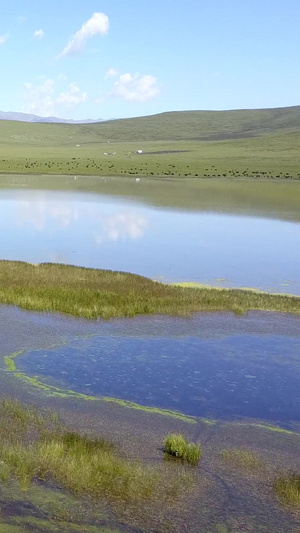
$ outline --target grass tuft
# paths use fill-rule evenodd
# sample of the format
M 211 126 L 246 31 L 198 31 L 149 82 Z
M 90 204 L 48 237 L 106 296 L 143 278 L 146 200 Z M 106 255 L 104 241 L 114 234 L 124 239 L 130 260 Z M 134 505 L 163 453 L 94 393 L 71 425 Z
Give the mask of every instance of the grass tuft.
M 193 465 L 197 465 L 201 456 L 201 452 L 200 445 L 193 443 L 188 443 L 182 434 L 169 434 L 166 438 L 164 442 L 165 446 L 164 450 L 166 454 L 182 459 L 188 462 Z
M 257 454 L 253 452 L 246 450 L 234 448 L 230 449 L 222 450 L 221 454 L 222 458 L 233 466 L 235 466 L 249 470 L 255 470 L 261 466 L 261 461 Z
M 274 486 L 275 492 L 277 496 L 283 504 L 295 506 L 300 508 L 300 475 L 294 472 L 290 473 L 277 479 L 276 480 Z

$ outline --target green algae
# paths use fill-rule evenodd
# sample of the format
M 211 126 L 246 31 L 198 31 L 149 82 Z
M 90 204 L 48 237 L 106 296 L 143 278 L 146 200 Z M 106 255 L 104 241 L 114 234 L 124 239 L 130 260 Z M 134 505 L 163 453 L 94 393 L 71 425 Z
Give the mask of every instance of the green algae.
M 218 287 L 208 284 L 204 284 L 200 282 L 190 282 L 187 281 L 183 282 L 179 282 L 171 283 L 170 285 L 178 287 L 196 289 L 194 288 L 203 289 L 209 289 L 214 291 L 227 292 L 231 292 L 232 290 L 236 290 L 247 293 L 248 292 L 259 295 L 266 296 L 279 296 L 293 298 L 297 297 L 297 295 L 281 292 L 272 292 L 272 293 L 253 287 L 240 287 L 235 289 L 223 287 Z M 220 282 L 225 282 L 228 280 L 221 278 L 219 278 L 215 281 Z
M 213 419 L 203 418 L 198 418 L 198 422 L 199 421 L 205 424 L 214 426 L 215 425 L 217 424 L 217 420 Z
M 285 434 L 296 435 L 300 436 L 300 434 L 296 432 L 291 430 L 287 430 L 278 426 L 265 424 L 261 424 L 257 423 L 258 424 L 252 424 L 255 426 L 264 429 L 274 432 Z
M 234 425 L 238 426 L 255 427 L 269 431 L 284 434 L 300 436 L 300 434 L 296 431 L 285 429 L 275 425 L 270 424 L 256 423 L 252 423 L 246 424 L 248 423 L 241 423 L 239 422 Z
M 22 372 L 18 371 L 14 360 L 18 356 L 25 352 L 23 350 L 4 357 L 4 361 L 6 366 L 6 371 L 12 373 L 17 378 L 30 385 L 40 389 L 52 396 L 59 397 L 64 399 L 71 398 L 79 399 L 87 401 L 102 401 L 119 405 L 119 406 L 146 412 L 175 418 L 185 422 L 193 423 L 197 423 L 196 417 L 186 415 L 180 412 L 171 410 L 145 406 L 137 403 L 112 397 L 87 395 L 85 394 L 66 389 L 62 389 L 53 385 L 49 385 L 40 381 L 39 376 L 35 376 L 31 377 Z M 205 423 L 215 423 L 205 419 L 201 419 Z
M 15 352 L 8 356 L 6 356 L 5 355 L 4 360 L 6 367 L 7 371 L 14 372 L 17 370 L 16 367 L 14 360 L 17 356 L 22 354 L 24 352 L 20 351 L 19 352 Z

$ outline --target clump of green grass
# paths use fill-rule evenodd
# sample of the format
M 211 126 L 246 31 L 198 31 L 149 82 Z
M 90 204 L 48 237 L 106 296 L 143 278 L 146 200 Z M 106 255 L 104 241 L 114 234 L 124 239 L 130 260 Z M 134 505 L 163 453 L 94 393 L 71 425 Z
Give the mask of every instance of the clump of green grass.
M 236 466 L 250 470 L 258 469 L 261 465 L 261 461 L 258 455 L 251 451 L 234 448 L 230 449 L 222 450 L 221 455 L 224 460 L 234 466 Z
M 295 506 L 300 508 L 300 474 L 298 473 L 292 472 L 275 480 L 274 486 L 275 492 L 278 498 L 285 504 Z
M 164 443 L 165 447 L 164 450 L 166 454 L 182 459 L 188 462 L 193 465 L 197 465 L 199 461 L 201 454 L 201 449 L 199 444 L 193 443 L 188 443 L 182 434 L 169 434 L 166 438 Z

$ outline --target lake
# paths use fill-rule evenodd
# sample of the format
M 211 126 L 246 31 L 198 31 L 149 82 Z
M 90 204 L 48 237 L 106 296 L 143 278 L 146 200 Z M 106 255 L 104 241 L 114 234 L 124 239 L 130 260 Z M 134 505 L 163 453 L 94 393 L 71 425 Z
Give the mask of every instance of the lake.
M 287 182 L 285 190 L 276 183 L 267 183 L 271 193 L 266 197 L 265 187 L 261 192 L 265 198 L 265 217 L 263 211 L 262 197 L 258 203 L 252 187 L 249 191 L 245 182 L 244 197 L 240 194 L 241 184 L 236 188 L 229 181 L 226 196 L 223 181 L 219 191 L 214 182 L 211 187 L 205 181 L 202 187 L 186 184 L 189 195 L 182 196 L 182 183 L 169 185 L 174 206 L 165 205 L 166 183 L 161 184 L 155 180 L 142 184 L 133 180 L 127 181 L 128 189 L 126 194 L 126 183 L 119 181 L 121 190 L 118 194 L 118 181 L 113 179 L 104 183 L 98 192 L 5 189 L 0 191 L 0 228 L 1 258 L 6 259 L 22 260 L 34 263 L 43 262 L 58 262 L 96 268 L 127 271 L 167 282 L 196 282 L 227 287 L 252 287 L 274 292 L 300 294 L 300 224 L 297 218 L 300 211 L 300 184 Z M 198 208 L 195 197 L 200 198 Z
M 288 182 L 198 182 L 194 180 L 165 183 L 158 180 L 135 180 L 68 178 L 52 179 L 58 190 L 48 190 L 50 177 L 15 177 L 10 181 L 6 178 L 0 191 L 0 226 L 1 258 L 33 262 L 58 262 L 96 268 L 128 271 L 166 282 L 198 282 L 215 286 L 260 288 L 268 291 L 300 294 L 300 184 Z M 83 321 L 75 321 L 86 334 L 73 332 L 64 343 L 58 343 L 56 347 L 37 349 L 34 343 L 17 361 L 18 367 L 27 374 L 41 376 L 48 382 L 86 394 L 121 398 L 145 405 L 177 410 L 193 416 L 233 419 L 246 417 L 271 420 L 287 428 L 300 421 L 299 386 L 300 336 L 299 318 L 265 313 L 250 313 L 248 317 L 236 317 L 228 314 L 216 313 L 186 319 L 147 317 L 124 321 L 97 322 L 92 326 Z

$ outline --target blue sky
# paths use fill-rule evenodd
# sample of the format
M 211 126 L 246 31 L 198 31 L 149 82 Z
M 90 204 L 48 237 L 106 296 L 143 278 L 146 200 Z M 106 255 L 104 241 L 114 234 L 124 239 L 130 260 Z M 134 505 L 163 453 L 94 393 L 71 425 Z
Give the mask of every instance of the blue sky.
M 118 118 L 147 115 L 174 110 L 205 109 L 234 109 L 290 106 L 299 104 L 300 66 L 300 0 L 141 0 L 138 4 L 137 0 L 65 0 L 49 2 L 42 0 L 1 0 L 0 37 L 0 66 L 1 70 L 0 107 L 2 111 L 26 112 L 46 116 L 58 116 L 64 118 Z

